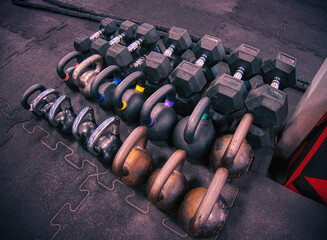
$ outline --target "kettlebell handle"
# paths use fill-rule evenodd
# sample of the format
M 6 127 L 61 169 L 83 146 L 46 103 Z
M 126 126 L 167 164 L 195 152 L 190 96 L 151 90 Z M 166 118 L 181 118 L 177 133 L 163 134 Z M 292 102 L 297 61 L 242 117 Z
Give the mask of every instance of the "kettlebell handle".
M 214 206 L 217 201 L 223 187 L 227 179 L 228 175 L 228 170 L 225 168 L 218 168 L 214 175 L 214 176 L 201 202 L 196 212 L 191 221 L 191 231 L 195 233 L 200 229 L 204 227 L 211 213 Z
M 67 102 L 67 107 L 64 109 L 72 108 L 71 101 L 72 100 L 65 95 L 62 95 L 57 99 L 51 107 L 48 115 L 48 119 L 51 124 L 56 127 L 59 123 L 55 120 L 55 116 L 57 115 L 59 110 L 59 106 L 60 106 L 65 102 Z
M 141 148 L 145 149 L 145 148 L 147 144 L 148 132 L 147 128 L 143 126 L 139 126 L 132 132 L 122 145 L 116 155 L 113 161 L 112 169 L 114 174 L 118 176 L 122 176 L 123 174 L 123 167 L 125 160 L 130 152 L 133 148 L 133 147 L 138 146 Z
M 228 169 L 231 165 L 232 166 L 234 160 L 250 128 L 253 121 L 253 115 L 249 113 L 246 113 L 242 118 L 231 140 L 226 149 L 221 161 L 223 167 L 224 167 Z
M 118 117 L 111 117 L 107 119 L 102 123 L 101 123 L 91 135 L 89 139 L 87 144 L 87 148 L 91 153 L 95 155 L 99 155 L 99 151 L 98 153 L 94 148 L 95 145 L 98 140 L 107 129 L 111 126 L 113 126 L 112 134 L 116 135 L 119 134 L 119 129 L 120 121 Z
M 184 130 L 184 140 L 189 144 L 193 142 L 195 132 L 201 119 L 202 117 L 203 119 L 203 115 L 207 116 L 208 113 L 210 108 L 211 102 L 210 98 L 208 97 L 203 97 L 196 106 L 193 111 L 190 117 L 189 118 Z
M 159 201 L 159 197 L 162 190 L 166 182 L 173 172 L 174 170 L 179 171 L 182 169 L 186 158 L 186 153 L 184 150 L 178 149 L 173 153 L 161 169 L 153 183 L 149 192 L 148 196 L 151 202 L 155 204 L 155 203 Z
M 114 92 L 113 97 L 113 105 L 117 108 L 121 110 L 125 109 L 126 107 L 126 102 L 124 102 L 122 101 L 122 97 L 125 92 L 128 88 L 132 86 L 133 83 L 137 82 L 137 84 L 135 88 L 138 91 L 142 92 L 144 91 L 145 83 L 145 78 L 144 74 L 140 71 L 137 71 L 127 76 L 117 87 Z
M 31 95 L 37 91 L 38 91 L 42 92 L 46 90 L 46 89 L 43 85 L 39 84 L 34 84 L 25 91 L 22 96 L 21 103 L 23 107 L 27 110 L 31 110 L 31 104 L 28 103 L 28 100 Z
M 142 123 L 146 126 L 153 124 L 153 119 L 151 119 L 151 113 L 156 104 L 165 99 L 165 104 L 167 104 L 167 106 L 172 107 L 176 99 L 176 90 L 174 86 L 170 84 L 166 84 L 168 85 L 164 85 L 161 87 L 150 96 L 145 102 L 142 107 L 140 118 L 141 123 Z
M 82 55 L 80 52 L 76 51 L 72 51 L 63 57 L 58 63 L 56 71 L 57 71 L 58 76 L 64 80 L 64 81 L 68 81 L 69 80 L 69 76 L 64 70 L 64 69 L 68 63 L 72 60 L 76 58 L 78 64 L 82 59 Z
M 82 120 L 87 114 L 88 116 L 88 120 L 90 121 L 94 121 L 94 111 L 92 107 L 88 107 L 88 106 L 84 108 L 83 108 L 76 117 L 73 123 L 72 129 L 72 133 L 75 138 L 77 139 L 81 139 L 82 136 L 80 136 L 78 130 Z
M 30 111 L 31 111 L 36 114 L 40 116 L 43 114 L 42 110 L 38 108 L 40 101 L 47 97 L 47 96 L 54 95 L 55 95 L 57 99 L 59 95 L 59 92 L 57 90 L 50 88 L 42 92 L 31 102 L 31 106 Z
M 121 69 L 116 65 L 111 65 L 106 68 L 99 73 L 94 80 L 91 85 L 90 91 L 92 95 L 93 98 L 98 101 L 101 101 L 103 97 L 102 94 L 99 93 L 98 88 L 104 83 L 109 81 L 108 77 L 112 75 L 116 75 L 121 74 Z M 118 77 L 120 78 L 114 78 L 114 81 L 121 81 L 120 76 Z
M 83 61 L 77 66 L 76 66 L 72 76 L 73 81 L 75 85 L 81 88 L 85 87 L 84 84 L 85 83 L 80 82 L 79 79 L 81 75 L 86 69 L 87 68 L 94 63 L 96 63 L 96 68 L 93 70 L 97 73 L 99 73 L 101 70 L 103 64 L 103 60 L 102 56 L 98 54 L 94 54 L 87 58 Z

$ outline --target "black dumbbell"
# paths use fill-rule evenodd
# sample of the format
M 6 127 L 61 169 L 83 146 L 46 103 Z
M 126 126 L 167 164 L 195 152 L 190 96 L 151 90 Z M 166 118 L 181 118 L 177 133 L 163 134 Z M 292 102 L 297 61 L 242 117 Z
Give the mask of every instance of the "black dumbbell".
M 181 28 L 176 27 L 172 27 L 169 32 L 167 38 L 165 42 L 165 46 L 168 47 L 162 54 L 160 53 L 152 52 L 146 57 L 145 66 L 143 70 L 146 77 L 149 82 L 154 84 L 158 84 L 164 81 L 169 75 L 173 69 L 172 63 L 169 58 L 174 54 L 181 54 L 191 46 L 192 42 L 190 36 L 186 30 Z
M 255 116 L 254 123 L 261 127 L 268 128 L 277 125 L 282 125 L 285 121 L 287 116 L 288 110 L 287 95 L 282 89 L 296 84 L 297 80 L 297 60 L 294 58 L 280 51 L 275 58 L 267 60 L 264 62 L 261 68 L 263 73 L 263 79 L 266 84 L 251 91 L 246 98 L 245 103 L 247 110 Z
M 114 19 L 109 18 L 105 18 L 100 22 L 99 26 L 99 30 L 88 37 L 87 36 L 82 34 L 75 38 L 74 43 L 74 48 L 78 51 L 84 54 L 88 53 L 90 49 L 91 45 L 94 40 L 99 39 L 102 34 L 105 38 L 111 37 L 110 36 L 116 32 L 117 28 L 117 26 Z
M 133 38 L 134 40 L 134 36 L 137 26 L 136 24 L 130 21 L 126 20 L 127 21 L 122 22 L 118 29 L 119 35 L 115 36 L 115 37 L 108 41 L 104 39 L 100 38 L 99 38 L 92 42 L 91 49 L 90 47 L 90 52 L 93 54 L 100 54 L 101 56 L 105 56 L 107 49 L 111 46 L 119 43 L 123 40 L 127 42 L 130 42 Z
M 127 67 L 133 60 L 132 53 L 136 51 L 141 45 L 147 48 L 151 48 L 160 38 L 158 33 L 154 26 L 150 25 L 146 23 L 141 24 L 136 30 L 135 36 L 136 40 L 126 47 L 119 44 L 115 44 L 108 49 L 105 56 L 105 59 L 108 65 L 116 65 L 122 68 Z
M 210 85 L 207 91 L 207 96 L 212 99 L 212 105 L 214 110 L 221 113 L 226 114 L 231 113 L 240 109 L 244 108 L 244 102 L 248 92 L 251 88 L 250 84 L 248 80 L 260 73 L 260 69 L 262 62 L 262 58 L 259 49 L 253 47 L 245 44 L 242 44 L 231 53 L 228 59 L 228 64 L 231 72 L 233 76 L 227 74 L 223 74 Z
M 197 59 L 195 63 L 188 62 L 184 60 L 180 63 L 170 75 L 169 78 L 170 83 L 176 87 L 178 94 L 182 97 L 189 97 L 201 91 L 205 85 L 207 81 L 204 73 L 202 67 L 205 65 L 209 67 L 214 66 L 217 62 L 222 60 L 225 55 L 225 50 L 220 39 L 207 35 L 206 35 L 194 46 L 193 50 Z

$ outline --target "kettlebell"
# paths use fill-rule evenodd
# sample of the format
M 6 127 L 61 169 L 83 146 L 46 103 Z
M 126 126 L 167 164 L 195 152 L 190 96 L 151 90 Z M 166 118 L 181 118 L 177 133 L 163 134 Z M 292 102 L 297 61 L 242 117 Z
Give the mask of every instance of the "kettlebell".
M 87 149 L 94 155 L 99 157 L 101 162 L 108 163 L 112 163 L 115 156 L 122 144 L 119 133 L 119 129 L 120 121 L 118 117 L 111 117 L 107 119 L 97 127 L 90 137 L 87 144 Z M 102 135 L 111 127 L 112 127 L 111 131 L 105 135 Z
M 227 205 L 224 199 L 220 194 L 228 176 L 228 171 L 224 168 L 219 168 L 215 173 L 213 178 L 208 188 L 204 187 L 193 188 L 185 197 L 178 211 L 178 221 L 186 232 L 193 237 L 213 237 L 218 234 L 226 222 L 228 215 Z
M 222 228 L 227 219 L 228 213 L 225 201 L 220 194 L 224 184 L 228 178 L 239 177 L 246 173 L 250 166 L 252 159 L 247 162 L 246 172 L 243 166 L 237 163 L 238 153 L 242 148 L 247 133 L 253 121 L 253 116 L 247 113 L 243 117 L 236 130 L 230 142 L 225 146 L 214 146 L 214 150 L 217 147 L 224 147 L 223 151 L 215 150 L 219 152 L 220 164 L 216 171 L 208 189 L 202 187 L 191 190 L 185 197 L 178 212 L 178 218 L 180 223 L 187 233 L 194 237 L 212 237 L 217 235 Z M 235 167 L 240 166 L 237 171 Z
M 186 192 L 187 188 L 187 181 L 184 175 L 181 171 L 183 167 L 186 157 L 186 151 L 178 149 L 174 152 L 161 169 L 157 169 L 157 170 L 153 172 L 148 181 L 146 186 L 147 196 L 150 201 L 160 209 L 171 209 L 176 207 L 182 200 Z
M 177 123 L 173 133 L 173 140 L 174 146 L 178 149 L 182 149 L 186 151 L 188 157 L 195 159 L 199 159 L 205 156 L 208 151 L 215 136 L 215 130 L 211 119 L 208 119 L 208 114 L 211 104 L 211 100 L 207 97 L 203 97 L 199 102 L 194 109 L 191 115 L 183 118 Z
M 113 95 L 113 103 L 116 109 L 116 112 L 122 120 L 127 122 L 134 123 L 139 122 L 141 108 L 144 103 L 146 99 L 144 92 L 145 84 L 145 78 L 143 73 L 139 71 L 136 71 L 125 78 L 116 88 Z M 135 89 L 127 89 L 135 83 L 137 83 Z
M 112 169 L 113 173 L 117 176 L 127 185 L 132 186 L 139 185 L 145 182 L 150 174 L 152 170 L 153 161 L 151 155 L 147 149 L 145 149 L 147 143 L 147 139 L 148 133 L 147 128 L 143 126 L 139 126 L 130 134 L 117 153 L 115 157 L 113 162 Z
M 87 143 L 91 135 L 95 130 L 98 126 L 96 123 L 94 116 L 94 111 L 92 107 L 84 107 L 79 113 L 76 117 L 73 123 L 72 129 L 72 133 L 73 135 L 78 141 L 82 146 L 86 148 Z
M 234 134 L 230 134 L 224 135 L 216 139 L 213 145 L 209 158 L 210 164 L 213 169 L 216 170 L 221 167 L 226 167 L 228 170 L 229 178 L 237 178 L 245 174 L 248 170 L 253 160 L 254 156 L 251 146 L 245 138 L 250 128 L 253 121 L 253 117 L 251 113 L 246 113 L 242 118 Z M 228 152 L 232 157 L 226 155 Z M 233 152 L 229 149 L 234 149 Z
M 59 96 L 59 92 L 56 90 L 51 88 L 47 89 L 42 85 L 38 84 L 34 84 L 26 90 L 23 94 L 21 102 L 22 106 L 26 109 L 34 113 L 35 115 L 43 117 L 47 120 L 48 114 L 48 113 L 54 102 Z M 28 103 L 28 100 L 33 93 L 38 92 L 36 91 L 41 91 L 41 93 L 36 96 L 32 101 L 31 103 Z M 51 98 L 52 94 L 55 98 Z
M 98 103 L 102 109 L 107 110 L 112 110 L 114 109 L 113 102 L 113 94 L 117 86 L 121 81 L 121 70 L 118 66 L 114 65 L 111 65 L 100 72 L 95 78 L 91 85 L 91 92 L 92 96 Z
M 58 63 L 57 68 L 56 70 L 59 77 L 64 81 L 66 85 L 72 89 L 78 89 L 78 88 L 74 83 L 72 79 L 72 75 L 74 70 L 75 70 L 75 66 L 71 67 L 70 67 L 65 70 L 64 69 L 68 63 L 74 59 L 78 60 L 77 61 L 76 66 L 78 66 L 81 61 L 82 61 L 83 57 L 81 53 L 77 51 L 72 51 L 63 57 Z
M 75 114 L 71 104 L 71 99 L 66 96 L 67 95 L 62 95 L 56 100 L 50 109 L 48 115 L 48 119 L 49 121 L 58 131 L 59 132 L 64 135 L 71 135 L 72 133 L 72 126 L 74 121 L 76 117 L 76 114 Z M 63 107 L 64 103 L 66 103 L 67 104 Z
M 97 74 L 101 71 L 103 63 L 103 59 L 100 55 L 96 54 L 94 54 L 87 58 L 78 65 L 73 72 L 72 78 L 74 83 L 79 89 L 85 97 L 90 98 L 92 97 L 91 90 L 90 90 L 92 82 L 95 78 Z M 93 64 L 95 64 L 96 62 L 96 67 L 94 68 L 96 69 L 84 71 Z
M 149 140 L 162 141 L 167 139 L 171 133 L 178 119 L 175 110 L 172 108 L 174 104 L 175 100 L 176 90 L 174 86 L 170 84 L 168 84 L 161 87 L 148 98 L 144 104 L 141 110 L 140 119 L 141 124 L 147 127 L 149 134 Z M 164 103 L 160 102 L 164 100 Z

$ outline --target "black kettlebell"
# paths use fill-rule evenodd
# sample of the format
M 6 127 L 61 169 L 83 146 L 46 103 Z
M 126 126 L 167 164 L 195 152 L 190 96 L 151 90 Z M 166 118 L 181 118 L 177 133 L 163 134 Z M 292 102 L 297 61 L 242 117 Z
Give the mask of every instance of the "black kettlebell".
M 213 126 L 212 120 L 208 118 L 208 113 L 211 105 L 211 101 L 208 97 L 204 97 L 198 103 L 190 116 L 182 118 L 177 124 L 174 130 L 173 135 L 173 140 L 174 146 L 178 149 L 182 149 L 186 151 L 188 157 L 195 159 L 199 159 L 205 156 L 209 151 L 212 142 L 215 136 L 215 130 Z
M 76 66 L 80 65 L 79 64 L 83 59 L 83 57 L 81 53 L 77 51 L 72 51 L 66 55 L 58 62 L 57 69 L 57 73 L 60 78 L 63 79 L 63 80 L 67 86 L 73 89 L 78 89 L 78 88 L 74 83 L 72 79 L 72 75 L 74 70 L 75 70 L 75 66 L 71 67 L 70 67 L 65 70 L 64 69 L 68 63 L 74 59 L 78 60 L 77 61 Z
M 117 86 L 120 84 L 121 80 L 121 69 L 116 65 L 111 65 L 103 70 L 98 74 L 94 80 L 91 85 L 91 89 L 90 89 L 92 96 L 99 104 L 102 109 L 107 110 L 112 110 L 114 109 L 113 102 L 113 94 Z
M 59 92 L 56 90 L 51 88 L 47 89 L 42 85 L 38 84 L 34 84 L 26 90 L 23 94 L 21 101 L 22 106 L 26 109 L 34 113 L 35 115 L 43 117 L 47 120 L 48 113 L 54 102 L 59 96 Z M 31 103 L 28 103 L 28 100 L 32 94 L 33 94 L 38 91 L 42 92 L 34 98 Z
M 136 71 L 125 78 L 117 87 L 114 92 L 113 97 L 113 103 L 116 109 L 116 111 L 120 118 L 125 121 L 130 123 L 135 122 L 139 122 L 141 108 L 144 103 L 146 99 L 144 92 L 145 84 L 145 78 L 143 73 L 139 71 Z M 127 89 L 135 83 L 137 83 L 135 89 Z
M 58 131 L 59 132 L 64 135 L 71 135 L 72 133 L 72 126 L 74 121 L 76 117 L 76 115 L 71 104 L 71 99 L 66 96 L 67 95 L 62 95 L 56 100 L 50 109 L 50 110 L 48 114 L 48 119 L 49 121 Z
M 91 135 L 95 130 L 98 126 L 96 123 L 94 116 L 94 111 L 92 107 L 84 107 L 79 113 L 76 117 L 74 123 L 73 121 L 72 132 L 73 136 L 75 137 L 82 146 L 86 148 L 87 143 Z
M 144 104 L 141 111 L 140 119 L 141 125 L 147 126 L 149 135 L 148 134 L 149 139 L 158 141 L 162 141 L 167 139 L 171 133 L 178 119 L 175 111 L 173 107 L 175 101 L 176 91 L 175 86 L 168 84 L 161 87 L 148 98 Z M 165 102 L 159 102 L 164 101 Z
M 94 155 L 99 157 L 101 162 L 107 163 L 111 163 L 116 155 L 122 144 L 119 133 L 119 129 L 120 121 L 118 117 L 110 117 L 101 124 L 98 127 L 92 134 L 89 139 L 87 145 L 87 149 Z M 111 131 L 108 134 L 102 135 L 111 127 L 112 127 Z

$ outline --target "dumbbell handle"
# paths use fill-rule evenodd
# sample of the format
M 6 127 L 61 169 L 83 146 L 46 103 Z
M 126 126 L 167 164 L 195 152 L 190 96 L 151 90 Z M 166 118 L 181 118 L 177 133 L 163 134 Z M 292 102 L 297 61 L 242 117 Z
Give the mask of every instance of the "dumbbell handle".
M 127 48 L 130 53 L 134 52 L 142 43 L 144 40 L 144 38 L 140 38 L 136 40 L 130 44 Z
M 103 29 L 101 29 L 94 33 L 88 38 L 92 41 L 93 41 L 99 38 L 104 31 L 104 27 Z
M 277 89 L 279 88 L 280 82 L 280 78 L 276 76 L 275 76 L 271 84 L 271 86 Z
M 195 63 L 195 65 L 200 66 L 198 67 L 203 67 L 203 66 L 205 63 L 208 57 L 206 54 L 202 54 L 197 60 Z
M 241 80 L 245 71 L 245 68 L 241 66 L 240 67 L 239 66 L 237 70 L 234 74 L 233 77 L 234 77 Z
M 109 44 L 110 46 L 120 43 L 120 42 L 126 35 L 126 33 L 122 33 L 120 34 L 109 41 Z
M 173 44 L 172 44 L 165 50 L 166 51 L 162 54 L 168 57 L 172 57 L 171 56 L 175 50 L 176 46 Z

